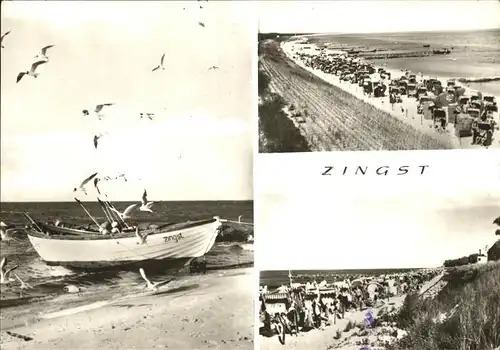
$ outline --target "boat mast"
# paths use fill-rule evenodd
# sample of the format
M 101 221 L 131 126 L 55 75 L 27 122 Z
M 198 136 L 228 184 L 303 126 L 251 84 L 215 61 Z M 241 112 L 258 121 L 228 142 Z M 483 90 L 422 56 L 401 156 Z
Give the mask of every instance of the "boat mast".
M 111 213 L 110 214 L 110 210 L 106 207 L 105 203 L 98 198 L 97 199 L 98 201 L 101 206 L 102 209 L 106 217 L 106 218 L 109 222 L 113 222 L 114 220 L 114 219 Z
M 114 218 L 113 222 L 114 221 L 116 221 L 121 223 L 127 227 L 127 228 L 131 228 L 130 227 L 117 213 L 112 210 L 108 209 L 110 213 L 112 218 Z M 114 208 L 116 209 L 112 203 L 109 200 L 105 202 L 105 206 L 106 205 L 110 208 Z
M 98 223 L 92 216 L 85 207 L 82 202 L 75 197 L 75 201 L 77 201 L 77 202 L 83 209 L 93 222 L 99 227 L 99 224 Z
M 44 232 L 39 226 L 28 214 L 29 213 L 23 212 L 23 214 L 28 220 L 29 221 L 30 221 L 32 225 L 33 225 L 37 228 L 39 232 L 44 233 Z

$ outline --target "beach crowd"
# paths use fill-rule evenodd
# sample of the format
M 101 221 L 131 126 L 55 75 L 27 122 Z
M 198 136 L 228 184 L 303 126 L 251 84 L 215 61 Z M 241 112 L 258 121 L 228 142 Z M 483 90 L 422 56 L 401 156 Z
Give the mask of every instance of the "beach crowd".
M 348 278 L 330 283 L 325 280 L 319 283 L 315 281 L 304 283 L 291 283 L 287 286 L 283 285 L 273 291 L 269 291 L 267 286 L 261 286 L 259 291 L 260 313 L 263 332 L 271 332 L 275 323 L 286 323 L 291 330 L 296 329 L 296 331 L 322 327 L 335 324 L 337 319 L 343 319 L 348 311 L 360 311 L 390 302 L 390 298 L 395 296 L 419 292 L 423 284 L 440 273 L 435 269 L 429 269 L 406 273 L 402 273 L 372 277 L 359 277 L 354 279 Z
M 372 64 L 365 61 L 360 57 L 343 52 L 329 51 L 325 48 L 312 48 L 308 46 L 294 48 L 293 56 L 294 60 L 301 60 L 307 67 L 337 76 L 341 83 L 350 84 L 369 98 L 380 99 L 387 97 L 393 111 L 399 107 L 403 114 L 421 115 L 421 120 L 429 120 L 437 132 L 446 132 L 448 124 L 453 124 L 457 137 L 472 137 L 472 144 L 478 144 L 488 146 L 492 144 L 494 131 L 498 129 L 498 106 L 495 96 L 486 95 L 468 88 L 457 79 L 449 79 L 445 80 L 432 77 L 425 77 L 421 72 L 415 73 L 403 69 L 399 72 L 389 70 L 384 67 L 376 67 Z

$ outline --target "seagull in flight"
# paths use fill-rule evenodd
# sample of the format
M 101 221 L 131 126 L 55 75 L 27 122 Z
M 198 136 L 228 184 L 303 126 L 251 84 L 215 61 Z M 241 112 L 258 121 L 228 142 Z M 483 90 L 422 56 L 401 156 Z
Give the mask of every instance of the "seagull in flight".
M 79 186 L 78 188 L 74 188 L 73 192 L 75 192 L 79 190 L 83 191 L 85 194 L 86 196 L 87 194 L 85 187 L 86 184 L 97 176 L 98 172 L 96 172 L 88 177 L 84 180 L 82 182 Z
M 219 67 L 214 65 L 215 66 L 212 66 L 208 69 L 210 70 L 214 70 L 219 69 Z
M 49 60 L 49 57 L 47 55 L 47 50 L 50 48 L 54 47 L 54 45 L 50 45 L 43 47 L 39 53 L 34 57 L 37 58 L 45 60 Z
M 120 178 L 123 178 L 124 181 L 127 182 L 127 178 L 125 174 L 120 174 L 114 179 L 117 180 Z
M 145 116 L 151 120 L 153 120 L 154 114 L 155 113 L 145 113 Z M 140 113 L 140 119 L 143 119 L 144 117 L 144 113 Z
M 201 27 L 205 27 L 205 24 L 202 22 L 198 22 L 198 23 Z
M 10 278 L 10 276 L 11 272 L 19 267 L 19 265 L 16 265 L 9 269 L 6 268 L 7 263 L 7 259 L 5 257 L 1 260 L 0 265 L 0 284 L 9 284 L 14 279 Z
M 100 180 L 100 178 L 96 177 L 94 179 L 94 186 L 96 189 L 99 195 L 101 195 L 101 193 L 98 187 L 98 183 Z
M 102 115 L 100 113 L 105 106 L 111 106 L 115 104 L 113 103 L 103 103 L 105 104 L 101 104 L 97 105 L 94 111 L 100 120 L 102 117 Z
M 199 5 L 199 8 L 202 9 L 203 9 L 203 6 L 201 4 L 202 1 L 201 0 L 197 0 Z M 208 2 L 208 0 L 205 1 Z
M 3 41 L 3 40 L 10 32 L 10 30 L 8 31 L 1 36 L 0 43 L 4 42 Z M 5 47 L 2 43 L 1 45 L 1 48 L 4 48 Z
M 29 71 L 24 72 L 20 72 L 17 77 L 16 82 L 17 83 L 21 80 L 24 75 L 29 75 L 35 78 L 37 78 L 39 74 L 40 73 L 36 73 L 36 70 L 39 65 L 47 63 L 49 61 L 43 60 L 41 60 L 33 63 Z
M 131 217 L 129 214 L 133 211 L 132 210 L 138 205 L 136 204 L 132 204 L 125 209 L 123 213 L 118 211 L 116 208 L 112 207 L 110 208 L 119 215 L 122 220 L 127 219 Z
M 161 58 L 161 60 L 160 65 L 159 65 L 153 69 L 152 68 L 152 72 L 153 72 L 159 69 L 164 70 L 165 70 L 164 65 L 164 63 L 165 53 L 164 53 Z
M 141 206 L 139 210 L 141 211 L 145 211 L 152 212 L 151 208 L 154 203 L 155 202 L 148 202 L 147 199 L 147 194 L 146 189 L 144 189 Z
M 0 235 L 1 241 L 5 241 L 9 245 L 11 240 L 20 241 L 13 236 L 16 234 L 22 232 L 22 230 L 5 224 L 4 222 L 0 222 Z
M 143 268 L 140 268 L 139 271 L 142 277 L 146 282 L 146 288 L 147 288 L 156 292 L 158 291 L 158 288 L 162 285 L 164 285 L 170 282 L 172 280 L 169 280 L 158 282 L 153 283 L 147 278 Z
M 95 135 L 93 141 L 95 148 L 96 150 L 98 145 L 98 140 L 104 135 L 102 134 L 98 134 L 100 135 Z
M 96 114 L 99 120 L 101 120 L 102 116 L 100 113 L 105 106 L 111 106 L 115 104 L 113 103 L 103 103 L 105 104 L 101 104 L 97 105 L 94 111 Z M 85 109 L 85 110 L 82 111 L 85 116 L 87 116 L 89 115 L 89 111 Z

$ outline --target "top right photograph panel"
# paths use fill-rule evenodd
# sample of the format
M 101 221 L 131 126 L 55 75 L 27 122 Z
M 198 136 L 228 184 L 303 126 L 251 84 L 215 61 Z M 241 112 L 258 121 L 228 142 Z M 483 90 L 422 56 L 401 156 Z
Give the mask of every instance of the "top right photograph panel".
M 473 149 L 500 149 L 500 140 L 498 102 L 500 89 L 500 1 L 342 1 L 322 2 L 271 1 L 259 3 L 259 34 L 258 38 L 259 72 L 259 153 L 342 151 Z

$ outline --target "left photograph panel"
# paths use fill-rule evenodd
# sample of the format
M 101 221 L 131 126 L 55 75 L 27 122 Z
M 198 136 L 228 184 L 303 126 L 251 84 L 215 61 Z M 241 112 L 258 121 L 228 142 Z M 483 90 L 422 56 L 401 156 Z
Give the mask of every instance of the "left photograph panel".
M 14 1 L 1 3 L 1 243 L 0 346 L 5 349 L 95 349 L 99 348 L 254 349 L 253 157 L 254 91 L 253 82 L 256 23 L 252 2 L 20 2 Z

